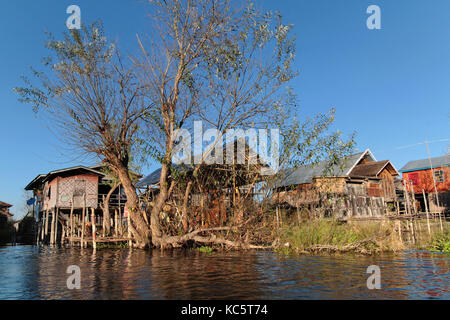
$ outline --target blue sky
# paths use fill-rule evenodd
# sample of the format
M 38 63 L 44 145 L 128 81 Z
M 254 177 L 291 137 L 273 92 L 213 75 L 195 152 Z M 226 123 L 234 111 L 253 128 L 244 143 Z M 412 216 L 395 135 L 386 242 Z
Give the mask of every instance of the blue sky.
M 378 160 L 390 159 L 398 170 L 409 161 L 428 157 L 425 146 L 422 141 L 448 140 L 430 143 L 432 157 L 445 155 L 450 137 L 450 0 L 381 1 L 347 0 L 343 1 L 327 0 L 259 0 L 258 4 L 265 9 L 282 12 L 286 22 L 294 24 L 294 30 L 297 35 L 297 53 L 296 64 L 301 76 L 292 84 L 299 98 L 299 114 L 306 117 L 335 107 L 337 112 L 334 127 L 347 134 L 357 131 L 357 148 L 362 151 L 369 147 Z M 122 50 L 133 52 L 136 47 L 135 34 L 144 32 L 148 25 L 144 0 L 73 0 L 69 1 L 55 0 L 1 0 L 0 5 L 0 39 L 2 46 L 0 53 L 0 144 L 2 152 L 0 159 L 0 200 L 13 204 L 12 212 L 19 218 L 23 211 L 23 187 L 37 175 L 84 162 L 76 154 L 64 155 L 58 140 L 32 111 L 30 106 L 19 103 L 12 88 L 22 85 L 20 75 L 26 74 L 28 66 L 39 67 L 41 58 L 48 53 L 43 46 L 46 29 L 58 36 L 65 30 L 66 8 L 73 3 L 81 7 L 83 22 L 88 23 L 101 18 L 108 35 L 117 41 Z M 381 8 L 381 30 L 370 30 L 366 27 L 367 7 L 373 3 Z

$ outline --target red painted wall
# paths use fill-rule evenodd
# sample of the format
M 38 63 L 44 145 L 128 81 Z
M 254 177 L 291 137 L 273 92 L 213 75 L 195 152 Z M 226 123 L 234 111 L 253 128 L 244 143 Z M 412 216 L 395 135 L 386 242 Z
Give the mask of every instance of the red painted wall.
M 412 180 L 413 182 L 414 193 L 422 193 L 422 190 L 425 190 L 426 193 L 431 193 L 435 192 L 434 187 L 432 174 L 430 169 L 425 170 L 420 170 L 411 172 L 403 173 L 403 179 L 406 181 Z M 442 168 L 436 168 L 432 170 L 435 171 L 441 170 L 444 171 L 444 182 L 436 182 L 436 185 L 438 192 L 442 192 L 450 190 L 450 167 L 449 166 Z

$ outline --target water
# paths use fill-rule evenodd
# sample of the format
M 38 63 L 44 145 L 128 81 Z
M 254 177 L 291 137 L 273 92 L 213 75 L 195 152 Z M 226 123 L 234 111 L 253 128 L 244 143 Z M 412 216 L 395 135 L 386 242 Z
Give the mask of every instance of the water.
M 286 256 L 270 252 L 237 252 L 206 254 L 194 250 L 169 252 L 132 250 L 99 250 L 94 254 L 92 250 L 73 248 L 54 248 L 26 246 L 0 247 L 0 299 L 450 299 L 450 255 L 416 251 L 367 257 L 358 255 L 316 256 Z M 378 265 L 381 269 L 382 290 L 368 290 L 365 283 L 370 275 L 366 273 L 368 265 Z M 69 290 L 66 285 L 67 277 L 66 270 L 69 265 L 78 265 L 81 270 L 81 290 Z

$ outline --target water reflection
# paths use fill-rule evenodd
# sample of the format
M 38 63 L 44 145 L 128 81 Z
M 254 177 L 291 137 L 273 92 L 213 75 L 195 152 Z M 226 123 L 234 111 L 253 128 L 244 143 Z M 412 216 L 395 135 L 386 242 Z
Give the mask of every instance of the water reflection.
M 394 255 L 384 255 L 372 257 L 349 255 L 325 256 L 284 256 L 269 252 L 224 253 L 206 254 L 195 251 L 178 251 L 104 250 L 97 251 L 75 248 L 55 248 L 24 246 L 0 247 L 0 299 L 450 299 L 450 256 L 415 251 Z M 368 290 L 366 284 L 368 276 L 366 272 L 368 265 L 378 265 L 381 269 L 382 290 Z M 81 290 L 68 290 L 66 284 L 68 275 L 66 271 L 69 265 L 78 265 L 81 269 Z

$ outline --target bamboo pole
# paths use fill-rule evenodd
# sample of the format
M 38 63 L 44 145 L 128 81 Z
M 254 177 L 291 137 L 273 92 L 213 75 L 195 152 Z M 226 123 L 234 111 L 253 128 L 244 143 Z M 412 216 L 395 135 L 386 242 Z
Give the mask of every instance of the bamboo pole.
M 417 208 L 415 198 L 414 188 L 411 180 L 410 182 L 411 194 L 412 204 L 413 202 L 414 213 L 417 214 L 418 212 L 417 213 Z
M 404 196 L 406 200 L 406 205 L 407 203 L 405 210 L 406 208 L 406 213 L 407 215 L 410 214 L 411 210 L 409 199 L 408 191 L 407 189 L 407 185 L 405 181 L 404 182 Z
M 81 230 L 81 248 L 85 247 L 84 246 L 85 227 L 85 220 L 86 208 L 85 193 L 83 196 L 83 203 L 82 214 L 82 218 L 81 225 L 82 223 Z
M 424 201 L 426 211 L 427 221 L 428 232 L 430 237 L 431 237 L 431 230 L 429 218 L 429 214 L 427 200 L 426 195 L 424 189 L 422 190 Z
M 440 208 L 439 198 L 437 188 L 434 172 L 434 171 L 431 159 L 429 147 L 427 141 L 425 141 L 426 146 L 427 150 L 430 167 L 433 182 L 436 198 L 436 204 L 438 208 Z M 438 211 L 439 216 L 441 232 L 443 232 L 443 226 L 442 222 L 441 213 L 439 209 L 438 209 L 439 213 Z
M 118 213 L 116 208 L 115 210 L 114 225 L 114 229 L 115 235 L 117 238 L 118 234 Z
M 93 208 L 91 208 L 91 215 L 92 231 L 93 249 L 96 250 L 96 224 L 95 213 L 95 209 Z
M 59 212 L 59 208 L 56 208 L 55 211 L 56 212 L 55 217 L 55 226 L 54 241 L 55 246 L 57 243 L 58 228 Z
M 414 227 L 414 223 L 413 225 L 412 219 L 409 221 L 412 234 L 413 245 L 414 244 L 416 243 L 416 237 Z
M 61 222 L 62 228 L 62 233 L 60 243 L 62 247 L 64 243 L 64 239 L 66 230 L 66 226 Z
M 400 242 L 402 242 L 403 244 L 402 233 L 402 225 L 400 220 L 397 220 L 397 225 L 398 231 Z
M 74 202 L 74 196 L 72 195 L 71 209 L 70 214 L 70 243 L 72 246 L 73 242 L 74 224 L 73 220 Z
M 44 211 L 43 214 L 42 224 L 41 239 L 42 243 L 44 241 L 45 229 L 46 213 L 46 211 Z
M 53 245 L 54 243 L 54 233 L 55 229 L 54 226 L 55 216 L 55 212 L 53 208 L 52 213 L 52 217 L 50 231 L 50 245 Z
M 105 237 L 105 228 L 106 224 L 105 217 L 103 217 L 102 222 L 102 236 Z
M 48 225 L 49 215 L 49 211 L 48 209 L 44 212 L 46 212 L 45 215 L 45 236 L 49 235 L 48 234 Z
M 131 230 L 130 225 L 131 225 L 130 212 L 127 212 L 127 223 L 128 227 L 127 230 L 128 234 L 128 237 L 129 241 L 128 239 L 129 248 L 133 247 L 132 246 L 131 234 Z

